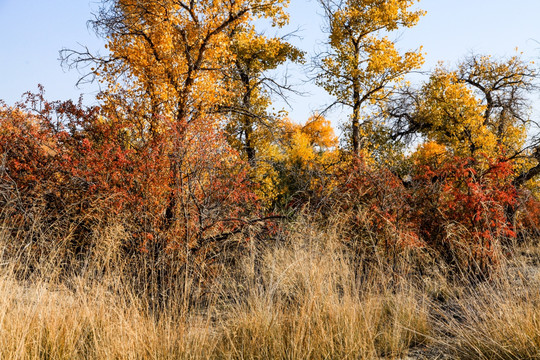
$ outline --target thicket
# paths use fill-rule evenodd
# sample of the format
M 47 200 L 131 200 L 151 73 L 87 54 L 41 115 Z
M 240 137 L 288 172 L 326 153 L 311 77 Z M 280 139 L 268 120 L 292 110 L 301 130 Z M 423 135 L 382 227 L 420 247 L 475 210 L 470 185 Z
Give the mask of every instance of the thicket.
M 65 62 L 73 66 L 93 65 L 88 75 L 105 84 L 97 106 L 88 108 L 80 103 L 47 101 L 42 94 L 27 94 L 24 103 L 0 106 L 0 200 L 2 233 L 9 241 L 1 257 L 15 263 L 14 272 L 22 279 L 38 275 L 63 277 L 82 271 L 92 260 L 101 265 L 94 268 L 97 279 L 122 262 L 122 271 L 140 292 L 159 302 L 180 288 L 189 307 L 192 292 L 203 292 L 243 255 L 253 256 L 254 275 L 261 272 L 261 247 L 281 242 L 288 222 L 300 213 L 310 213 L 319 227 L 340 218 L 339 240 L 353 252 L 359 280 L 380 259 L 397 268 L 404 258 L 410 259 L 409 273 L 423 274 L 433 266 L 443 269 L 448 276 L 463 275 L 472 280 L 491 278 L 516 241 L 537 234 L 540 223 L 538 183 L 540 147 L 531 133 L 527 97 L 535 88 L 536 70 L 518 56 L 501 60 L 472 54 L 453 69 L 441 67 L 433 71 L 428 80 L 417 88 L 407 87 L 403 75 L 421 66 L 422 56 L 418 50 L 401 55 L 382 33 L 414 25 L 424 13 L 410 10 L 415 1 L 321 1 L 329 27 L 328 55 L 317 60 L 318 81 L 342 105 L 352 108 L 340 143 L 324 116 L 316 113 L 301 125 L 268 110 L 273 96 L 291 90 L 267 74 L 288 61 L 304 62 L 305 53 L 288 43 L 286 38 L 271 38 L 257 32 L 253 19 L 263 16 L 279 27 L 286 23 L 285 1 L 149 1 L 105 0 L 92 25 L 107 41 L 108 56 L 102 58 L 85 52 L 64 51 Z M 111 223 L 119 226 L 115 245 L 104 240 Z M 40 265 L 53 259 L 57 273 L 51 275 Z

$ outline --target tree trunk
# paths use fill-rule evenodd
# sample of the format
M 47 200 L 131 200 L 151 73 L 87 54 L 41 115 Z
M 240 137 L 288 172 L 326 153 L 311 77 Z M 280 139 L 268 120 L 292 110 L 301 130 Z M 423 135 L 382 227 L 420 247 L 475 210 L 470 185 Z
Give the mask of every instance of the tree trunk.
M 360 116 L 361 100 L 359 87 L 357 79 L 353 82 L 353 103 L 352 126 L 352 148 L 354 155 L 358 155 L 360 148 L 360 128 L 359 130 L 360 122 Z

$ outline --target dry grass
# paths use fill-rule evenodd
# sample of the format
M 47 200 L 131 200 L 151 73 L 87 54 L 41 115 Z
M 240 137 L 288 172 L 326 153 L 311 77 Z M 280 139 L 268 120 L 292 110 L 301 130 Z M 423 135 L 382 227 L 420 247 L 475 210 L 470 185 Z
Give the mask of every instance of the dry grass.
M 26 288 L 3 277 L 0 287 L 0 357 L 4 359 L 92 359 L 177 358 L 187 351 L 193 351 L 198 348 L 188 349 L 190 342 L 186 327 L 180 322 L 156 322 L 145 313 L 136 301 L 130 302 L 119 297 L 112 297 L 104 290 L 96 286 L 90 289 L 83 287 L 74 291 L 63 289 L 48 289 L 48 285 L 35 283 Z
M 158 312 L 123 278 L 127 264 L 119 264 L 120 258 L 115 249 L 122 234 L 121 225 L 110 226 L 100 232 L 102 241 L 94 247 L 101 255 L 86 259 L 85 270 L 76 276 L 34 277 L 30 280 L 16 280 L 21 264 L 3 267 L 0 277 L 0 358 L 19 359 L 121 359 L 142 358 L 165 359 L 172 358 L 201 359 L 371 359 L 381 356 L 400 359 L 411 347 L 424 342 L 429 331 L 427 304 L 415 289 L 408 287 L 386 289 L 384 282 L 372 281 L 366 287 L 356 282 L 355 269 L 347 252 L 331 234 L 313 230 L 308 222 L 297 222 L 284 243 L 262 249 L 256 266 L 253 257 L 247 254 L 236 268 L 223 274 L 212 288 L 213 297 L 206 296 L 204 306 L 191 306 L 187 311 L 180 294 L 176 299 L 173 295 Z M 40 274 L 51 270 L 56 261 L 41 264 Z
M 473 286 L 448 280 L 434 270 L 421 277 L 408 277 L 406 272 L 393 270 L 381 261 L 362 263 L 339 240 L 339 223 L 318 231 L 306 216 L 290 226 L 284 241 L 259 248 L 258 255 L 245 254 L 233 268 L 227 268 L 201 299 L 187 306 L 181 291 L 173 292 L 156 312 L 155 303 L 141 294 L 127 278 L 129 263 L 122 258 L 119 248 L 124 231 L 120 223 L 104 227 L 96 235 L 95 253 L 78 268 L 77 275 L 20 277 L 21 262 L 6 259 L 0 269 L 0 359 L 404 359 L 408 357 L 416 359 L 521 359 L 540 359 L 540 277 L 536 269 L 537 259 L 507 265 L 497 280 Z M 54 271 L 59 259 L 40 262 L 39 275 Z M 539 254 L 537 247 L 531 247 L 526 254 Z M 407 268 L 406 264 L 392 266 L 397 269 Z
M 288 244 L 271 250 L 267 253 L 261 270 L 265 289 L 253 290 L 242 304 L 228 309 L 229 318 L 224 324 L 223 332 L 225 341 L 218 346 L 226 358 L 265 359 L 371 359 L 381 356 L 397 358 L 405 355 L 410 347 L 425 342 L 429 329 L 426 304 L 414 289 L 406 288 L 396 291 L 372 286 L 364 288 L 354 281 L 353 267 L 343 255 L 341 249 L 332 247 L 335 243 L 326 243 L 314 234 L 310 234 L 311 243 L 304 242 L 302 236 L 291 236 Z
M 450 336 L 452 343 L 449 351 L 455 358 L 464 359 L 498 359 L 502 360 L 519 359 L 540 359 L 540 269 L 521 262 L 506 265 L 504 271 L 496 281 L 482 284 L 473 289 L 469 289 L 469 293 L 464 296 L 452 300 L 455 305 L 455 312 L 453 317 L 447 313 L 443 315 L 446 319 L 441 326 Z

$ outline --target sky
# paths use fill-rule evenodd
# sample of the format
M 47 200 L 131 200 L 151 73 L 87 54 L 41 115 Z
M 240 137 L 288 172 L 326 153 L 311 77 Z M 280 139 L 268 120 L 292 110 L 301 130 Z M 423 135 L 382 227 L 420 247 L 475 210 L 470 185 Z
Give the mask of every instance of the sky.
M 95 104 L 96 84 L 74 86 L 81 75 L 75 70 L 62 69 L 59 59 L 59 50 L 66 48 L 80 49 L 83 45 L 94 51 L 103 50 L 103 41 L 97 38 L 87 26 L 87 22 L 98 8 L 98 0 L 0 0 L 0 98 L 10 105 L 18 101 L 24 92 L 37 90 L 37 83 L 45 87 L 46 99 L 55 100 L 78 99 L 81 94 L 86 105 Z M 516 47 L 527 60 L 540 60 L 540 0 L 422 0 L 418 6 L 428 12 L 415 28 L 399 31 L 398 48 L 405 50 L 416 49 L 423 45 L 426 61 L 423 70 L 433 69 L 440 60 L 452 65 L 471 52 L 502 57 L 516 55 Z M 289 8 L 291 25 L 280 33 L 285 33 L 297 30 L 296 35 L 291 41 L 310 55 L 321 49 L 326 36 L 321 30 L 322 21 L 320 8 L 315 0 L 292 0 Z M 291 95 L 288 106 L 282 102 L 277 102 L 276 108 L 285 107 L 293 120 L 300 122 L 306 121 L 310 113 L 322 108 L 331 101 L 325 91 L 306 81 L 307 77 L 303 69 L 292 66 L 287 69 L 291 83 L 298 84 L 297 88 L 304 96 Z M 328 116 L 335 122 L 346 117 L 345 113 L 338 111 Z M 540 103 L 540 99 L 534 98 L 533 102 Z

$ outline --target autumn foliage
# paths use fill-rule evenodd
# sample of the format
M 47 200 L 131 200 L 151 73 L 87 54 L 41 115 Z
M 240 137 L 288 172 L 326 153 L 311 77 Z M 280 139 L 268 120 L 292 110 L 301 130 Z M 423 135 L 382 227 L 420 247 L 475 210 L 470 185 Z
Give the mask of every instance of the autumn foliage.
M 329 30 L 328 53 L 317 60 L 316 82 L 335 98 L 335 103 L 352 109 L 342 137 L 336 136 L 331 123 L 322 113 L 291 121 L 283 112 L 270 111 L 273 98 L 292 90 L 287 83 L 280 83 L 269 75 L 286 62 L 304 62 L 306 53 L 283 38 L 265 36 L 256 30 L 256 19 L 264 18 L 278 29 L 287 23 L 286 0 L 198 1 L 183 2 L 162 0 L 106 0 L 92 25 L 107 42 L 108 55 L 102 57 L 79 51 L 64 52 L 64 61 L 73 66 L 92 65 L 86 77 L 103 83 L 98 106 L 86 107 L 80 103 L 47 101 L 42 94 L 27 94 L 25 103 L 0 106 L 0 199 L 2 220 L 13 239 L 13 250 L 28 249 L 35 259 L 51 254 L 59 243 L 65 241 L 63 261 L 86 256 L 99 246 L 100 228 L 110 220 L 121 221 L 124 231 L 122 254 L 162 266 L 154 275 L 170 280 L 179 268 L 192 273 L 216 274 L 218 260 L 233 261 L 235 251 L 256 253 L 255 241 L 274 241 L 275 229 L 302 210 L 319 214 L 323 220 L 335 216 L 343 216 L 343 241 L 365 257 L 397 258 L 406 253 L 430 253 L 452 272 L 464 271 L 474 276 L 490 274 L 519 234 L 538 234 L 540 214 L 536 176 L 540 174 L 540 149 L 535 138 L 527 140 L 528 118 L 525 94 L 534 89 L 535 70 L 517 56 L 505 60 L 473 55 L 453 69 L 438 67 L 424 84 L 415 89 L 405 83 L 406 74 L 420 67 L 424 57 L 419 49 L 400 53 L 385 33 L 415 25 L 425 13 L 410 9 L 416 1 L 321 1 Z M 34 229 L 38 220 L 47 232 L 38 236 Z
M 145 143 L 135 145 L 129 142 L 130 124 L 105 121 L 102 108 L 83 108 L 70 102 L 47 103 L 40 95 L 29 95 L 27 104 L 2 108 L 0 147 L 3 155 L 2 172 L 2 216 L 14 235 L 25 233 L 22 244 L 13 243 L 14 251 L 29 245 L 41 256 L 55 249 L 55 244 L 67 235 L 61 231 L 71 231 L 66 248 L 66 262 L 72 257 L 87 256 L 98 246 L 96 233 L 104 223 L 124 219 L 127 235 L 122 246 L 127 253 L 157 259 L 171 256 L 185 262 L 185 249 L 189 251 L 194 261 L 204 261 L 209 254 L 219 250 L 219 241 L 241 231 L 247 220 L 257 216 L 258 206 L 245 166 L 219 135 L 208 131 L 202 137 L 200 133 L 191 141 L 198 146 L 186 155 L 186 174 L 179 180 L 188 183 L 178 195 L 183 219 L 171 219 L 167 213 L 170 203 L 172 188 L 171 158 L 167 156 L 170 144 L 168 137 L 156 137 Z M 50 239 L 34 238 L 32 229 L 37 219 L 50 229 Z M 223 146 L 217 149 L 200 146 L 206 144 L 218 145 L 221 140 Z

